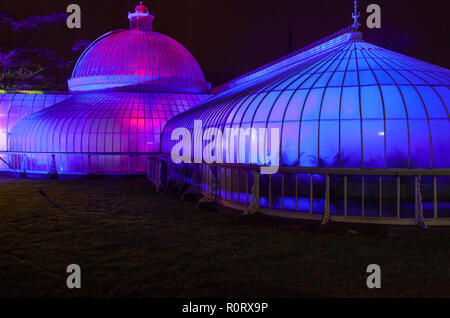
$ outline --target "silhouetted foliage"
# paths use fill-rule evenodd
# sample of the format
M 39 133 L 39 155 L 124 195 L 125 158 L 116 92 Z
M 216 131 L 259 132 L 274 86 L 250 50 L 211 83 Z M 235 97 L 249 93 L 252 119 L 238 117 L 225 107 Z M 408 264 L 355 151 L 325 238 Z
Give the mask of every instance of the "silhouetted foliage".
M 0 14 L 0 28 L 6 28 L 15 33 L 16 43 L 11 43 L 9 48 L 0 49 L 0 89 L 25 89 L 48 90 L 55 90 L 66 89 L 66 84 L 61 82 L 56 79 L 55 72 L 46 72 L 50 69 L 58 68 L 61 69 L 73 67 L 74 62 L 61 57 L 54 51 L 43 48 L 34 47 L 31 42 L 39 32 L 51 27 L 60 25 L 64 23 L 67 16 L 66 13 L 52 12 L 46 15 L 37 15 L 24 18 L 20 20 L 16 20 L 4 14 Z M 86 39 L 81 39 L 74 44 L 73 51 L 81 51 L 91 43 Z

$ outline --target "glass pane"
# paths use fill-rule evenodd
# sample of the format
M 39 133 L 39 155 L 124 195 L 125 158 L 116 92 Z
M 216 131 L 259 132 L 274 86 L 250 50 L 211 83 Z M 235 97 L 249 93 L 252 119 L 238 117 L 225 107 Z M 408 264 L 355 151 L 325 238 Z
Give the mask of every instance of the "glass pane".
M 242 122 L 249 123 L 251 123 L 255 113 L 261 102 L 261 101 L 266 94 L 262 93 L 261 93 L 253 100 L 247 108 L 243 116 Z M 234 123 L 239 125 L 239 123 L 236 117 L 236 119 L 234 122 Z
M 254 121 L 267 121 L 269 113 L 274 105 L 274 104 L 276 100 L 280 94 L 280 92 L 270 92 L 262 100 L 256 111 L 255 118 L 254 116 Z
M 438 119 L 431 119 L 430 122 L 432 136 L 433 156 L 433 168 L 450 168 L 450 151 L 449 147 L 450 129 L 450 123 L 448 119 L 436 120 Z
M 345 86 L 357 86 L 358 84 L 358 73 L 355 71 L 347 71 L 345 76 L 344 85 Z
M 408 168 L 408 148 L 409 146 L 407 120 L 392 120 L 388 119 L 390 120 L 386 120 L 386 148 L 387 164 L 387 168 Z
M 284 114 L 289 102 L 291 97 L 292 97 L 293 93 L 292 91 L 287 91 L 278 96 L 278 98 L 275 103 L 270 114 L 269 122 L 280 121 L 280 123 L 283 119 Z
M 309 167 L 318 167 L 318 121 L 302 121 L 301 125 L 300 144 L 300 166 Z
M 320 167 L 339 167 L 339 120 L 321 120 L 320 125 Z
M 423 87 L 417 87 L 424 101 L 430 118 L 447 118 L 448 121 L 448 116 L 440 98 L 438 94 L 430 87 L 426 86 L 421 86 Z
M 390 85 L 395 84 L 389 75 L 383 70 L 374 70 L 375 75 L 380 85 Z
M 384 127 L 384 122 L 381 120 L 363 120 L 363 144 L 364 168 L 385 168 L 384 145 L 385 136 Z
M 410 134 L 411 146 L 411 168 L 431 168 L 431 150 L 429 130 L 428 124 L 427 120 L 423 119 L 423 120 L 414 119 L 409 121 Z
M 346 119 L 360 119 L 359 95 L 358 87 L 344 87 L 342 92 L 341 115 L 341 119 L 345 120 Z
M 298 146 L 299 126 L 299 122 L 287 122 L 285 121 L 283 126 L 282 137 L 282 143 L 281 147 L 282 151 L 282 164 L 290 166 L 298 166 Z
M 361 133 L 360 120 L 341 120 L 341 167 L 354 167 L 361 168 Z
M 366 87 L 361 87 L 361 96 L 364 98 L 361 98 L 361 109 L 363 121 L 366 119 L 383 119 L 383 106 L 380 93 L 380 90 L 378 86 L 368 86 Z
M 301 91 L 296 91 L 293 97 L 288 106 L 285 117 L 285 121 L 295 120 L 299 120 L 300 118 L 302 107 L 303 109 L 304 100 L 308 91 L 304 90 L 299 90 Z
M 325 89 L 312 89 L 309 94 L 307 99 L 305 105 L 303 112 L 302 120 L 316 120 L 319 118 L 320 104 L 321 106 L 322 97 L 324 90 Z
M 398 87 L 394 86 L 385 86 L 384 84 L 381 88 L 384 100 L 384 103 L 386 118 L 393 119 L 406 119 L 406 115 L 405 106 L 401 95 Z
M 414 87 L 408 86 L 400 86 L 401 91 L 402 90 L 409 118 L 426 119 L 427 117 L 424 105 L 420 97 Z
M 360 79 L 360 83 L 362 86 L 373 85 L 377 85 L 377 82 L 371 70 L 364 70 L 359 72 Z
M 343 79 L 345 74 L 344 71 L 338 71 L 334 73 L 328 85 L 328 87 L 341 87 L 343 83 Z M 341 63 L 341 65 L 344 64 L 344 68 L 346 63 Z
M 339 119 L 339 113 L 340 97 L 341 89 L 339 88 L 327 88 L 325 91 L 324 99 L 322 105 L 321 116 L 321 120 L 334 119 Z

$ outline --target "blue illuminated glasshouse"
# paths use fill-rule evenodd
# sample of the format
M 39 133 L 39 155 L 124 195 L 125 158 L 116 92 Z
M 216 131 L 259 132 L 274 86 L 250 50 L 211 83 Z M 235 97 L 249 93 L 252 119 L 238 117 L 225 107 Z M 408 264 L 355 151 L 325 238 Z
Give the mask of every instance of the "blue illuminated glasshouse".
M 99 38 L 82 54 L 68 83 L 73 95 L 51 95 L 55 105 L 29 106 L 19 117 L 10 115 L 18 102 L 10 103 L 11 97 L 0 99 L 0 150 L 10 171 L 59 175 L 94 174 L 145 174 L 160 189 L 176 189 L 185 193 L 198 192 L 204 195 L 200 202 L 214 202 L 241 210 L 246 214 L 258 212 L 273 215 L 327 221 L 397 224 L 450 225 L 450 119 L 449 70 L 367 43 L 358 29 L 358 13 L 354 13 L 354 24 L 309 46 L 211 90 L 197 62 L 181 44 L 152 30 L 153 16 L 140 4 L 130 16 L 130 29 L 111 32 Z M 276 139 L 280 142 L 260 157 L 261 149 Z M 174 154 L 174 150 L 183 138 L 191 145 Z M 261 169 L 275 163 L 277 173 L 267 174 Z M 206 160 L 204 151 L 214 142 L 210 153 L 214 160 Z
M 280 165 L 285 166 L 359 168 L 450 168 L 450 156 L 447 148 L 450 132 L 448 108 L 450 74 L 447 70 L 375 46 L 362 41 L 358 33 L 345 33 L 337 44 L 327 43 L 330 47 L 307 59 L 283 67 L 281 72 L 274 71 L 263 75 L 256 80 L 222 93 L 205 104 L 181 115 L 171 121 L 166 128 L 164 150 L 170 152 L 171 147 L 170 136 L 172 128 L 182 125 L 192 130 L 194 120 L 202 120 L 203 128 L 218 127 L 223 131 L 226 127 L 255 128 L 279 128 L 281 135 Z M 246 152 L 247 157 L 240 160 L 244 163 L 262 163 L 248 159 L 251 152 Z
M 447 147 L 450 136 L 449 95 L 450 72 L 446 69 L 366 43 L 355 24 L 300 51 L 217 88 L 218 95 L 201 105 L 173 118 L 165 127 L 162 138 L 162 152 L 169 155 L 179 141 L 176 129 L 182 126 L 188 130 L 192 145 L 201 140 L 203 148 L 218 138 L 217 134 L 207 134 L 212 127 L 221 131 L 221 152 L 214 150 L 215 164 L 195 163 L 205 154 L 196 152 L 193 147 L 178 154 L 185 158 L 183 168 L 168 161 L 169 175 L 181 182 L 188 182 L 206 194 L 204 201 L 215 201 L 251 213 L 256 212 L 302 218 L 343 221 L 410 224 L 438 224 L 448 220 L 450 208 L 450 154 Z M 280 167 L 277 174 L 265 175 L 259 173 L 260 166 L 267 165 L 267 160 L 256 155 L 257 132 L 261 128 L 266 128 L 265 142 L 271 139 L 270 132 L 272 128 L 278 128 L 280 138 L 279 149 L 275 149 Z M 201 136 L 195 125 L 199 120 L 205 133 Z M 232 135 L 232 128 L 240 128 L 239 132 Z

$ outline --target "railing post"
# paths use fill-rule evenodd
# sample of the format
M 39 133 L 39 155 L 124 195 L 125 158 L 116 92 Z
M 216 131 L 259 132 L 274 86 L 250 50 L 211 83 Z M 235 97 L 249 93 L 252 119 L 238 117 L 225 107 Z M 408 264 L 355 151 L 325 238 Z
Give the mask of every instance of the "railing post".
M 433 179 L 433 196 L 434 218 L 435 222 L 438 218 L 437 194 L 437 185 L 436 176 L 434 176 Z
M 295 208 L 297 212 L 298 210 L 298 175 L 299 174 L 295 173 Z
M 260 176 L 258 171 L 256 170 L 252 170 L 252 173 L 254 177 L 254 182 L 252 188 L 251 196 L 250 200 L 250 204 L 247 209 L 243 212 L 243 215 L 250 215 L 255 213 L 259 210 L 260 206 Z
M 313 176 L 314 175 L 310 174 L 310 214 L 314 213 L 313 212 Z
M 382 178 L 383 177 L 379 176 L 379 217 L 382 217 L 383 206 L 382 197 Z
M 132 171 L 131 156 L 132 155 L 128 154 L 128 172 L 130 176 L 132 174 L 131 170 Z
M 282 184 L 282 193 L 281 198 L 282 196 L 282 204 L 281 208 L 282 206 L 282 211 L 284 211 L 284 197 L 285 193 L 283 192 L 285 192 L 284 187 L 284 174 L 281 174 Z
M 155 178 L 156 192 L 158 192 L 161 186 L 161 160 L 157 160 L 156 163 L 156 174 Z
M 89 154 L 87 155 L 88 159 L 88 173 L 90 176 L 91 172 L 91 155 Z
M 22 156 L 22 171 L 26 176 L 27 170 L 27 156 L 28 155 L 24 154 Z
M 365 217 L 365 178 L 366 177 L 362 176 L 361 183 L 361 211 L 362 217 Z
M 400 219 L 401 213 L 401 183 L 400 176 L 397 176 L 397 181 L 396 185 L 397 195 L 396 197 L 397 201 L 397 219 Z
M 217 198 L 218 185 L 218 181 L 217 170 L 218 172 L 217 166 L 210 165 L 209 167 L 211 174 L 211 182 L 208 182 L 208 189 L 206 195 L 202 198 L 200 199 L 196 205 L 196 209 L 198 209 L 200 205 L 200 204 L 205 203 L 212 202 L 216 202 Z
M 420 185 L 421 177 L 416 175 L 415 180 L 415 212 L 416 224 L 425 229 L 427 229 L 427 226 L 425 222 L 424 223 L 423 212 L 422 196 L 421 191 L 421 183 Z
M 199 164 L 195 163 L 193 165 L 193 173 L 191 183 L 188 189 L 182 194 L 181 199 L 184 200 L 185 196 L 189 194 L 194 194 L 198 193 L 198 183 L 197 181 L 199 176 L 198 175 L 198 165 Z
M 48 173 L 50 179 L 57 179 L 58 177 L 58 173 L 56 167 L 56 165 L 55 154 L 52 154 L 51 157 L 51 164 L 50 169 Z
M 346 174 L 344 177 L 344 216 L 347 217 L 348 211 L 347 212 L 348 196 L 348 177 Z
M 326 224 L 329 222 L 330 218 L 330 176 L 328 173 L 326 176 L 326 181 L 325 200 L 325 208 L 323 217 L 322 221 L 322 225 Z

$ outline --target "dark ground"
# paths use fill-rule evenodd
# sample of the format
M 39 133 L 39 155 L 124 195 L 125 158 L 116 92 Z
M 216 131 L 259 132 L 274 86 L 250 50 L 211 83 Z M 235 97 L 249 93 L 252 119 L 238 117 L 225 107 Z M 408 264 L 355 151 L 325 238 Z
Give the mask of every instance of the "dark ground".
M 449 231 L 416 232 L 406 237 L 388 238 L 388 227 L 332 224 L 324 227 L 315 223 L 276 219 L 260 216 L 237 220 L 210 210 L 195 211 L 194 202 L 184 202 L 175 197 L 153 193 L 146 180 L 138 179 L 88 180 L 22 180 L 0 177 L 0 297 L 70 297 L 74 296 L 97 297 L 135 296 L 140 297 L 450 297 L 449 244 Z M 382 271 L 382 289 L 370 291 L 365 285 L 366 266 L 373 263 L 380 264 Z M 73 263 L 80 264 L 82 272 L 82 289 L 69 291 L 66 286 L 66 267 Z M 37 189 L 42 189 L 63 208 L 57 210 L 41 197 Z

